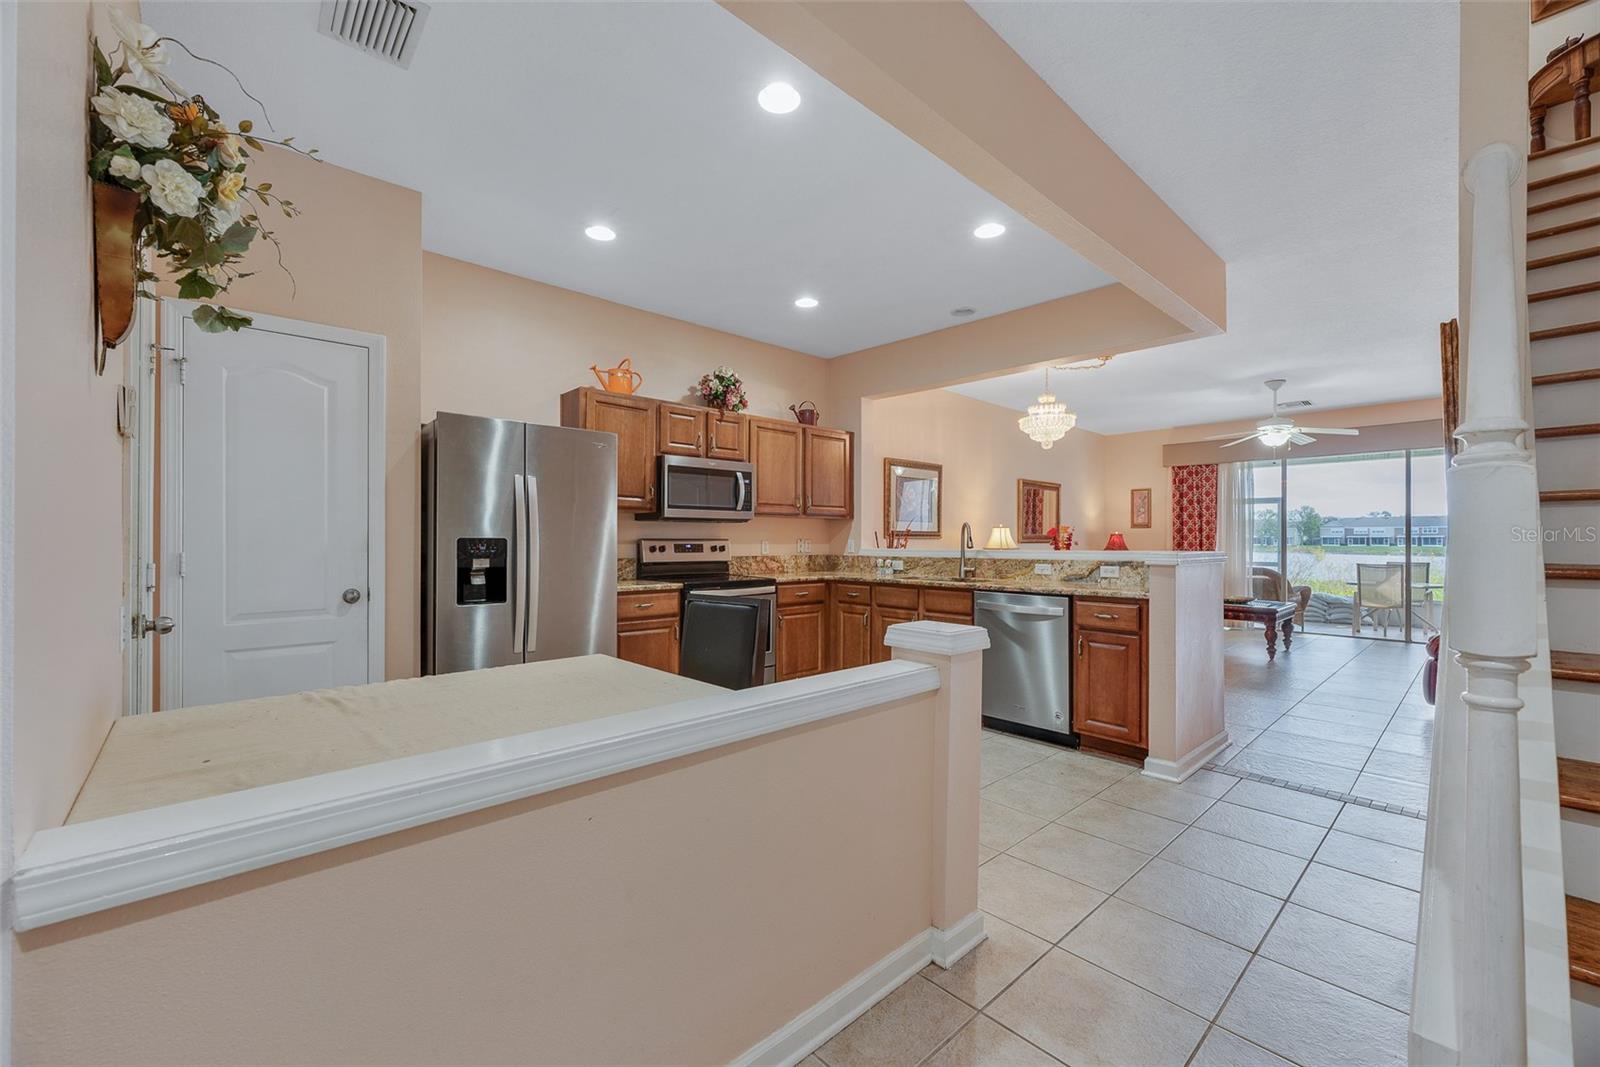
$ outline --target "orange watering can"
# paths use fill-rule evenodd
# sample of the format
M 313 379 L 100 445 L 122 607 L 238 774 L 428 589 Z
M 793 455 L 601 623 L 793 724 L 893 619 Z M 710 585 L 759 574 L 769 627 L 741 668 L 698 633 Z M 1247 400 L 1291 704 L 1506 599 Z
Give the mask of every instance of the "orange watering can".
M 631 359 L 624 358 L 619 365 L 602 370 L 593 364 L 590 368 L 606 391 L 615 393 L 628 394 L 634 393 L 642 383 L 642 375 L 631 368 Z

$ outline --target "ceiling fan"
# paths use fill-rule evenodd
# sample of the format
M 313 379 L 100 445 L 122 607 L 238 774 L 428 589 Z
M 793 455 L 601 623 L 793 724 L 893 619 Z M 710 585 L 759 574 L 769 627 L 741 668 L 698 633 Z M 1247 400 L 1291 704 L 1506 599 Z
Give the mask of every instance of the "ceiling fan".
M 1264 383 L 1273 393 L 1272 415 L 1258 423 L 1256 429 L 1221 446 L 1225 448 L 1256 439 L 1269 448 L 1276 448 L 1288 443 L 1302 445 L 1313 443 L 1316 438 L 1310 435 L 1359 435 L 1357 429 L 1304 427 L 1297 426 L 1292 418 L 1280 414 L 1279 389 L 1286 383 L 1286 379 L 1272 379 Z M 1223 440 L 1234 436 L 1235 431 L 1211 436 L 1203 439 L 1207 441 Z

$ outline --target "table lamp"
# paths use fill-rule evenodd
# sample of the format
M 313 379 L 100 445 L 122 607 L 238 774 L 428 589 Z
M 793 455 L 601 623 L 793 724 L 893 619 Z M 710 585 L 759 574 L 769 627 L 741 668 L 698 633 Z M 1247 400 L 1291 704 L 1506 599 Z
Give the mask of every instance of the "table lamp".
M 1113 532 L 1108 539 L 1105 548 L 1106 551 L 1128 551 L 1128 546 L 1121 532 Z
M 993 528 L 985 547 L 986 550 L 993 550 L 1016 549 L 1018 546 L 1010 526 L 998 525 Z

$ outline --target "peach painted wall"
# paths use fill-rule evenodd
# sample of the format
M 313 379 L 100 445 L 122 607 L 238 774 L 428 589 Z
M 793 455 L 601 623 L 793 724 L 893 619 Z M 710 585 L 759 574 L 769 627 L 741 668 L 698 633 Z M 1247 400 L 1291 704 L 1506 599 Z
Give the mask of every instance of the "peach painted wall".
M 318 163 L 283 150 L 270 149 L 251 165 L 252 181 L 268 181 L 302 210 L 299 218 L 266 217 L 266 223 L 284 245 L 284 258 L 295 282 L 278 269 L 271 245 L 258 239 L 247 263 L 256 276 L 237 282 L 223 300 L 229 307 L 384 335 L 387 355 L 385 668 L 389 679 L 417 674 L 420 614 L 418 516 L 422 290 L 420 193 L 326 163 Z M 163 295 L 175 295 L 175 288 L 166 285 Z
M 1259 419 L 1247 419 L 1234 421 L 1143 432 L 1104 436 L 1102 445 L 1104 512 L 1111 527 L 1122 531 L 1131 550 L 1166 550 L 1171 548 L 1171 474 L 1163 464 L 1164 445 L 1198 440 L 1209 435 L 1251 429 Z M 1343 427 L 1359 427 L 1442 418 L 1442 400 L 1436 398 L 1322 411 L 1297 416 L 1300 422 Z M 1135 530 L 1121 524 L 1127 524 L 1131 489 L 1152 488 L 1153 522 L 1149 529 Z
M 116 394 L 124 369 L 114 355 L 101 378 L 92 369 L 97 333 L 93 300 L 90 189 L 84 166 L 86 137 L 85 92 L 90 82 L 88 44 L 92 27 L 107 36 L 104 8 L 93 14 L 88 3 L 17 4 L 16 244 L 14 471 L 14 586 L 10 592 L 16 625 L 10 715 L 13 780 L 9 783 L 14 845 L 19 851 L 36 830 L 61 822 L 112 721 L 122 710 L 121 610 L 124 592 L 124 445 L 115 428 Z
M 745 381 L 751 414 L 792 419 L 787 406 L 809 399 L 824 406 L 824 423 L 834 425 L 826 406 L 826 360 L 431 253 L 423 256 L 423 363 L 421 419 L 426 422 L 440 410 L 559 426 L 559 395 L 574 387 L 597 384 L 588 366 L 610 367 L 627 357 L 644 377 L 641 393 L 656 399 L 687 401 L 700 375 L 723 363 L 737 369 Z M 842 551 L 850 523 L 840 520 L 768 517 L 741 524 L 639 523 L 624 513 L 619 522 L 619 553 L 630 557 L 638 537 L 726 537 L 740 553 L 756 553 L 765 539 L 774 553 L 795 552 L 797 538 L 811 539 L 813 552 Z
M 1016 479 L 1027 478 L 1062 483 L 1061 518 L 1078 532 L 1078 544 L 1099 548 L 1104 542 L 1102 436 L 1075 429 L 1047 452 L 1020 432 L 1015 411 L 943 390 L 936 390 L 864 403 L 861 504 L 859 542 L 870 547 L 883 524 L 883 459 L 889 457 L 942 464 L 943 514 L 941 539 L 913 539 L 912 548 L 956 548 L 962 521 L 971 521 L 977 546 L 981 548 L 994 524 L 1016 525 Z
M 935 896 L 937 692 L 428 825 L 22 934 L 15 960 L 15 1062 L 28 1064 L 483 1063 L 604 1064 L 724 1064 L 933 924 Z M 976 779 L 976 745 L 963 766 Z M 976 825 L 951 827 L 973 839 Z

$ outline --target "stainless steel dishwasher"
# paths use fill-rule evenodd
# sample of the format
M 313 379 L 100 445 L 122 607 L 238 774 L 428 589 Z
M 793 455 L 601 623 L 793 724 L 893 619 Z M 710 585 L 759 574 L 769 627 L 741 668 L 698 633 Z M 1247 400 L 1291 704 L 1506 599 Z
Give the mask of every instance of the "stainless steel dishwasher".
M 983 657 L 982 714 L 987 725 L 1075 746 L 1079 738 L 1071 726 L 1072 670 L 1070 597 L 1065 596 L 980 592 L 975 595 L 975 624 L 987 629 L 991 642 Z

